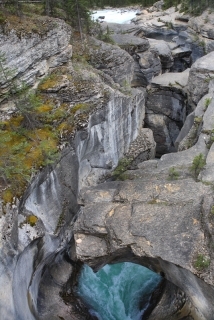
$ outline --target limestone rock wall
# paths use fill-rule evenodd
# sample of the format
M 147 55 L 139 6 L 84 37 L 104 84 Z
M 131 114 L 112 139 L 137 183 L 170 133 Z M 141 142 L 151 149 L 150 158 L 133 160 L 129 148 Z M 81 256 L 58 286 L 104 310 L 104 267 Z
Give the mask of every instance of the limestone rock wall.
M 112 92 L 112 96 L 107 104 L 106 108 L 101 111 L 95 113 L 90 117 L 87 130 L 83 136 L 81 130 L 76 137 L 77 153 L 80 166 L 79 169 L 79 190 L 84 186 L 96 184 L 100 176 L 108 172 L 116 167 L 120 158 L 129 150 L 129 146 L 138 136 L 142 127 L 145 114 L 145 101 L 144 92 L 136 90 L 132 90 L 132 96 L 127 96 L 122 94 L 118 91 L 116 92 Z
M 49 68 L 55 67 L 68 61 L 72 54 L 72 46 L 70 45 L 71 29 L 64 21 L 55 18 L 53 27 L 43 35 L 36 33 L 19 35 L 12 29 L 9 34 L 0 33 L 0 55 L 6 60 L 1 64 L 6 71 L 7 77 L 0 69 L 0 92 L 7 90 L 8 83 L 6 78 L 10 79 L 17 79 L 19 84 L 23 82 L 28 85 L 33 85 L 36 81 L 38 79 L 48 73 Z
M 37 295 L 39 284 L 39 278 L 41 270 L 38 266 L 43 266 L 47 257 L 56 250 L 65 246 L 70 239 L 71 235 L 70 225 L 73 217 L 77 210 L 77 174 L 78 164 L 74 153 L 70 150 L 65 152 L 60 162 L 56 166 L 54 170 L 47 169 L 35 178 L 24 196 L 23 201 L 19 204 L 8 205 L 5 209 L 5 214 L 1 213 L 0 223 L 1 233 L 1 243 L 0 250 L 1 258 L 0 267 L 1 273 L 0 282 L 4 290 L 0 290 L 0 297 L 1 315 L 3 320 L 22 319 L 35 319 L 32 311 L 36 312 Z M 37 216 L 38 220 L 35 226 L 26 222 L 29 215 Z M 30 305 L 26 294 L 28 290 L 32 300 Z
M 147 152 L 146 159 L 154 156 L 154 151 L 148 152 L 147 143 L 143 144 L 146 136 L 148 142 L 155 148 L 151 132 L 142 135 L 142 129 L 145 112 L 145 90 L 131 89 L 130 84 L 132 79 L 135 62 L 129 54 L 118 47 L 98 42 L 93 62 L 100 71 L 86 70 L 79 75 L 79 81 L 74 77 L 51 89 L 43 94 L 52 95 L 59 105 L 65 101 L 72 106 L 80 101 L 93 105 L 88 115 L 82 122 L 77 124 L 77 131 L 73 140 L 63 149 L 60 161 L 53 167 L 49 167 L 39 173 L 33 180 L 24 195 L 21 203 L 13 203 L 11 209 L 9 205 L 5 208 L 5 215 L 1 211 L 0 226 L 2 236 L 0 249 L 2 260 L 0 264 L 1 275 L 0 282 L 5 291 L 0 291 L 0 298 L 1 314 L 5 320 L 42 319 L 58 319 L 58 315 L 69 320 L 71 310 L 65 304 L 59 294 L 59 287 L 47 279 L 52 278 L 46 268 L 49 264 L 57 267 L 59 262 L 66 267 L 59 270 L 56 275 L 60 280 L 62 288 L 70 277 L 72 271 L 71 264 L 66 262 L 70 259 L 66 254 L 69 250 L 72 237 L 73 218 L 78 210 L 77 198 L 78 190 L 85 186 L 96 184 L 101 175 L 113 170 L 117 165 L 120 158 L 128 151 L 131 144 L 134 154 L 138 156 L 136 150 L 140 144 L 140 153 Z M 8 52 L 7 63 L 8 69 L 15 67 L 17 79 L 25 79 L 27 84 L 34 84 L 36 80 L 47 72 L 49 67 L 55 67 L 68 60 L 71 53 L 69 44 L 70 28 L 63 22 L 57 20 L 58 26 L 44 36 L 34 35 L 28 39 L 19 37 L 14 33 L 10 34 L 3 49 Z M 30 216 L 36 217 L 36 223 L 31 225 L 26 219 Z M 77 314 L 77 319 L 91 319 L 86 309 L 86 315 L 81 318 Z M 137 147 L 132 145 L 141 132 Z M 70 62 L 68 66 L 68 75 L 73 70 Z M 78 88 L 74 88 L 72 80 L 78 82 Z M 60 313 L 58 307 L 54 309 L 53 302 L 55 306 L 60 306 Z M 50 290 L 54 294 L 50 299 Z M 6 85 L 2 79 L 2 87 Z M 100 66 L 100 57 L 103 61 Z M 86 82 L 91 84 L 86 87 Z M 12 46 L 12 38 L 15 46 Z

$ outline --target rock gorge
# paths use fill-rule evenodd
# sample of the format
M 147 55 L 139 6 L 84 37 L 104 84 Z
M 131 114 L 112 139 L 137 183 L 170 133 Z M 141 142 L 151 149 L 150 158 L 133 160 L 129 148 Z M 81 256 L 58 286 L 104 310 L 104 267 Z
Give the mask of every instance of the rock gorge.
M 203 18 L 190 18 L 188 22 L 172 21 L 172 30 L 166 27 L 167 18 L 158 5 L 150 9 L 155 18 L 166 19 L 164 22 L 144 19 L 142 25 L 138 16 L 136 25 L 126 25 L 108 24 L 113 33 L 112 37 L 118 45 L 108 44 L 92 38 L 88 38 L 87 63 L 74 62 L 70 40 L 73 36 L 71 28 L 60 19 L 50 19 L 45 32 L 19 33 L 7 26 L 0 34 L 1 53 L 5 55 L 7 68 L 14 70 L 13 78 L 36 88 L 43 77 L 56 69 L 60 74 L 58 81 L 40 89 L 44 95 L 54 99 L 57 108 L 65 102 L 71 110 L 78 104 L 88 107 L 82 112 L 80 107 L 74 115 L 74 130 L 67 141 L 60 141 L 61 156 L 58 161 L 37 173 L 20 199 L 13 198 L 12 203 L 2 203 L 0 222 L 1 237 L 0 252 L 0 307 L 2 320 L 45 319 L 93 319 L 87 309 L 74 293 L 78 271 L 82 263 L 87 263 L 96 270 L 108 263 L 128 261 L 143 265 L 163 276 L 160 292 L 156 294 L 155 307 L 148 313 L 148 319 L 201 319 L 212 320 L 214 311 L 213 216 L 214 199 L 213 194 L 213 119 L 214 95 L 213 62 L 214 58 L 212 24 L 202 24 Z M 113 181 L 112 172 L 122 157 L 129 159 L 124 181 Z M 1 119 L 9 118 L 16 111 L 13 102 L 1 99 Z M 196 156 L 201 154 L 206 160 L 206 164 L 193 176 L 189 170 Z M 1 76 L 1 97 L 7 92 L 9 83 Z M 33 226 L 26 221 L 28 216 L 37 216 L 37 221 Z M 210 262 L 207 266 L 197 266 L 198 257 Z M 173 35 L 175 40 L 167 43 L 162 38 Z M 204 41 L 207 55 L 202 51 L 199 38 Z

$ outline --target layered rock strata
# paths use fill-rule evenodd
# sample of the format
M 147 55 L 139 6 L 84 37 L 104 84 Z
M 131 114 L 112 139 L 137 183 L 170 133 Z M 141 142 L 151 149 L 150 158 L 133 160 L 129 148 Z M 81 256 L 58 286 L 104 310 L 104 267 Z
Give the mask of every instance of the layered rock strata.
M 39 22 L 43 25 L 44 30 L 42 34 L 33 32 L 29 34 L 23 32 L 21 36 L 13 29 L 9 31 L 5 34 L 1 32 L 0 37 L 0 54 L 2 58 L 2 66 L 4 70 L 0 70 L 1 79 L 0 82 L 0 95 L 6 93 L 9 88 L 8 80 L 13 80 L 17 82 L 16 85 L 19 86 L 24 82 L 25 85 L 34 85 L 37 80 L 41 79 L 41 77 L 47 74 L 49 69 L 59 66 L 68 61 L 72 54 L 72 47 L 69 42 L 71 35 L 71 28 L 63 21 L 59 19 L 52 19 L 46 29 L 44 25 L 47 24 L 43 21 Z
M 61 317 L 68 320 L 72 313 L 73 319 L 90 319 L 88 312 L 80 302 L 66 291 L 66 295 L 60 296 L 73 274 L 75 266 L 68 254 L 72 245 L 72 230 L 73 220 L 78 209 L 77 198 L 78 190 L 85 186 L 96 184 L 101 176 L 113 170 L 124 153 L 128 153 L 135 162 L 135 166 L 142 159 L 148 159 L 154 156 L 155 145 L 151 131 L 142 128 L 145 111 L 145 90 L 131 89 L 131 84 L 135 62 L 128 53 L 118 47 L 95 41 L 91 61 L 99 70 L 95 70 L 89 64 L 87 70 L 82 70 L 82 65 L 77 63 L 74 67 L 66 58 L 67 65 L 54 71 L 63 73 L 48 88 L 41 85 L 40 89 L 43 95 L 55 101 L 56 107 L 66 103 L 71 110 L 79 103 L 79 108 L 74 117 L 74 122 L 77 132 L 72 134 L 70 141 L 61 141 L 62 156 L 59 162 L 53 167 L 49 167 L 36 176 L 23 196 L 21 203 L 14 200 L 13 204 L 3 206 L 4 210 L 1 214 L 0 225 L 2 238 L 0 251 L 2 259 L 0 265 L 1 275 L 0 282 L 5 289 L 0 291 L 1 299 L 1 315 L 4 320 L 39 319 L 57 319 Z M 56 53 L 63 53 L 70 35 L 66 33 L 67 40 L 60 39 L 61 33 L 71 29 L 63 23 L 58 35 L 54 33 L 53 48 L 52 52 L 49 52 L 53 39 L 44 37 L 44 44 L 38 35 L 39 46 L 41 49 L 38 61 L 45 59 L 47 54 L 45 45 L 48 49 L 48 61 L 54 61 Z M 29 224 L 27 218 L 32 216 L 37 218 L 35 224 Z M 28 69 L 32 65 L 28 64 L 23 72 L 28 78 Z M 87 106 L 87 113 L 83 107 L 84 112 L 81 117 L 81 106 Z M 58 275 L 54 271 L 59 270 L 59 264 L 63 266 Z M 35 77 L 31 77 L 29 84 L 34 83 Z M 67 298 L 72 305 L 67 305 Z M 79 310 L 75 307 L 79 302 Z M 32 42 L 36 39 L 32 35 Z M 20 46 L 24 40 L 20 39 Z M 49 283 L 50 278 L 55 280 Z M 32 64 L 36 62 L 29 60 Z
M 2 289 L 0 302 L 1 314 L 4 320 L 43 319 L 92 319 L 87 310 L 72 293 L 77 274 L 76 270 L 86 261 L 96 270 L 107 263 L 130 261 L 141 264 L 159 273 L 167 279 L 160 302 L 150 317 L 154 319 L 161 314 L 162 319 L 178 319 L 182 317 L 204 320 L 213 320 L 213 255 L 212 251 L 213 235 L 213 216 L 212 163 L 212 110 L 213 86 L 211 82 L 209 94 L 200 100 L 194 113 L 189 117 L 178 143 L 179 149 L 191 130 L 194 123 L 200 122 L 194 140 L 180 152 L 163 155 L 160 160 L 139 161 L 153 158 L 155 145 L 150 130 L 142 129 L 144 114 L 144 90 L 131 89 L 136 63 L 130 55 L 117 47 L 94 41 L 96 45 L 91 50 L 91 62 L 99 71 L 88 69 L 79 73 L 79 80 L 70 64 L 60 82 L 43 92 L 56 100 L 56 106 L 66 101 L 72 109 L 77 102 L 89 103 L 93 106 L 87 114 L 75 123 L 77 132 L 65 146 L 60 160 L 54 167 L 50 167 L 36 176 L 24 195 L 20 205 L 17 200 L 6 206 L 1 214 L 0 226 L 2 237 L 1 246 L 0 281 Z M 134 158 L 133 167 L 138 169 L 126 172 L 126 181 L 106 182 L 95 187 L 101 175 L 113 170 L 124 153 Z M 175 76 L 171 86 L 167 75 L 161 78 L 161 84 L 157 78 L 153 85 L 166 87 L 170 92 L 170 105 L 177 95 L 184 92 L 182 81 Z M 189 169 L 195 157 L 200 154 L 206 159 L 206 167 L 193 179 Z M 176 122 L 182 113 L 181 104 L 176 101 L 177 108 L 163 111 Z M 30 215 L 36 215 L 38 220 L 35 226 L 28 224 L 26 218 Z M 167 313 L 160 311 L 163 306 L 167 306 Z M 206 111 L 204 104 L 210 99 Z M 202 265 L 197 263 L 202 256 Z M 194 180 L 204 180 L 205 184 Z M 81 192 L 77 201 L 78 192 L 81 188 Z

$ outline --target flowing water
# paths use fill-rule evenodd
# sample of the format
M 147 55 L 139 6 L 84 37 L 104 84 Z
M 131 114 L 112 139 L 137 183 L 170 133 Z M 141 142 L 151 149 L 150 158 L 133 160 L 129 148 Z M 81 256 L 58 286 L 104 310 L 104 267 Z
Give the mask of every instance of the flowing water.
M 151 294 L 160 282 L 161 278 L 159 275 L 146 268 L 136 264 L 127 262 L 123 263 L 119 263 L 105 266 L 95 274 L 92 269 L 86 265 L 82 268 L 79 280 L 78 293 L 89 308 L 91 314 L 96 316 L 100 320 L 140 320 L 147 305 Z
M 104 19 L 100 19 L 100 21 L 104 21 L 112 23 L 117 23 L 122 24 L 131 23 L 131 19 L 132 19 L 136 16 L 137 10 L 127 10 L 127 11 L 119 9 L 102 9 L 104 10 L 99 10 L 95 12 L 92 13 L 92 18 L 95 20 L 99 18 L 100 17 L 104 17 Z

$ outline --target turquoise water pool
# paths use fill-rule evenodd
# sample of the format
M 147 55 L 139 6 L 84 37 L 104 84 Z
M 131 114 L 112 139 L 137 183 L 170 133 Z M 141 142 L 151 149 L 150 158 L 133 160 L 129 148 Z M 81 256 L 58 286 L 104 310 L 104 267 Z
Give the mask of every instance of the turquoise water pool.
M 161 281 L 161 277 L 157 274 L 146 268 L 136 264 L 125 262 L 126 263 L 121 263 L 103 266 L 103 268 L 96 273 L 94 273 L 92 269 L 85 264 L 80 275 L 78 289 L 78 293 L 89 308 L 91 314 L 96 315 L 99 320 L 140 320 L 148 303 L 150 295 Z

